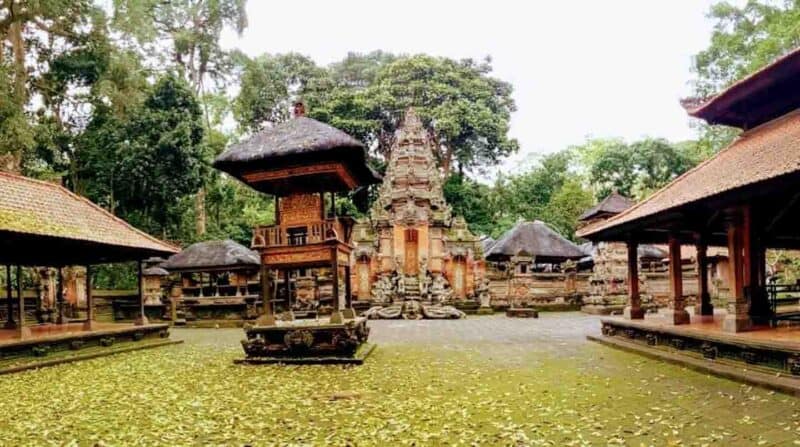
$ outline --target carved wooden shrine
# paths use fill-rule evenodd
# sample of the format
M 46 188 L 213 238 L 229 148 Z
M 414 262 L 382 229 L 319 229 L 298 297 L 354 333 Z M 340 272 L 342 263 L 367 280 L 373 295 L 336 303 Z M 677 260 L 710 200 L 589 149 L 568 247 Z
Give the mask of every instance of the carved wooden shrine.
M 302 115 L 302 104 L 295 105 L 295 118 L 260 132 L 245 141 L 230 147 L 216 159 L 214 166 L 238 178 L 257 190 L 276 196 L 275 224 L 254 229 L 252 248 L 260 254 L 264 312 L 254 326 L 247 328 L 243 346 L 249 363 L 292 362 L 359 362 L 369 332 L 365 318 L 356 316 L 352 308 L 349 282 L 344 280 L 349 276 L 352 232 L 354 221 L 351 217 L 336 215 L 335 194 L 380 181 L 379 177 L 366 165 L 366 152 L 362 144 L 339 130 Z M 296 320 L 292 305 L 298 298 L 297 290 L 292 290 L 290 276 L 306 269 L 315 269 L 329 276 L 331 287 L 330 302 L 320 302 L 320 310 L 329 310 L 330 316 Z M 282 297 L 277 296 L 276 279 L 282 277 L 286 288 Z M 286 311 L 276 317 L 276 305 Z

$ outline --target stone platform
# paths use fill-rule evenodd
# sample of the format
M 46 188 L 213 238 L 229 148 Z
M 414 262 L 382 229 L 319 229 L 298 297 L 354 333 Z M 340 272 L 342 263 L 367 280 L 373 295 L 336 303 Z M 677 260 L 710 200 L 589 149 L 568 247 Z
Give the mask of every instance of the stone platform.
M 138 349 L 161 346 L 181 342 L 169 340 L 169 326 L 165 324 L 152 324 L 137 326 L 130 324 L 106 323 L 94 323 L 91 330 L 85 330 L 82 322 L 63 324 L 45 324 L 29 326 L 30 334 L 24 338 L 19 338 L 17 330 L 0 329 L 0 374 L 90 358 Z
M 369 333 L 366 317 L 355 317 L 339 323 L 333 323 L 326 319 L 310 319 L 287 321 L 277 321 L 275 325 L 263 326 L 253 326 L 245 329 L 246 338 L 242 343 L 246 356 L 235 363 L 261 364 L 279 363 L 324 364 L 338 363 L 351 364 L 361 364 L 375 346 L 366 344 Z
M 533 308 L 508 308 L 506 311 L 506 316 L 514 318 L 538 318 L 539 314 L 537 310 Z
M 656 315 L 649 315 L 643 320 L 628 320 L 621 318 L 605 318 L 601 320 L 603 337 L 598 338 L 611 341 L 618 340 L 637 348 L 657 352 L 668 352 L 672 355 L 682 355 L 688 358 L 698 358 L 719 363 L 727 363 L 736 366 L 773 375 L 777 374 L 795 377 L 800 385 L 800 326 L 791 326 L 772 328 L 767 326 L 759 327 L 747 332 L 729 333 L 722 331 L 722 315 L 717 315 L 711 320 L 702 321 L 698 318 L 686 325 L 672 325 Z

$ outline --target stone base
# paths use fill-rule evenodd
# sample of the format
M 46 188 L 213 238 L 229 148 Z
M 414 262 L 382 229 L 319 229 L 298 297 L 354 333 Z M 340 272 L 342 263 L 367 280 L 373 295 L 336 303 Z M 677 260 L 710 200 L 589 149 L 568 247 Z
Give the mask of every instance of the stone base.
M 669 309 L 664 315 L 668 322 L 675 325 L 689 324 L 691 320 L 689 313 L 685 309 L 677 310 Z
M 241 342 L 247 358 L 242 362 L 251 363 L 274 363 L 284 359 L 283 363 L 300 360 L 304 363 L 310 363 L 308 359 L 353 359 L 363 344 L 367 341 L 369 330 L 366 324 L 367 319 L 362 317 L 352 318 L 339 323 L 334 318 L 330 321 L 310 320 L 280 321 L 270 326 L 254 326 L 245 329 L 246 339 Z
M 623 311 L 623 316 L 627 319 L 643 319 L 645 314 L 644 310 L 640 307 L 636 307 L 626 306 Z
M 537 310 L 532 308 L 510 308 L 506 310 L 506 316 L 514 318 L 538 318 L 539 315 Z
M 752 322 L 749 317 L 738 317 L 735 315 L 729 315 L 731 314 L 725 316 L 723 320 L 722 328 L 724 332 L 734 333 L 747 331 L 752 328 Z
M 581 311 L 588 314 L 597 315 L 605 315 L 618 314 L 623 312 L 625 305 L 607 304 L 608 305 L 600 304 L 588 304 L 581 307 Z
M 493 315 L 495 310 L 490 307 L 480 307 L 476 312 L 477 315 Z
M 277 357 L 264 357 L 237 359 L 233 360 L 235 364 L 248 364 L 252 365 L 275 364 L 314 365 L 329 365 L 333 364 L 352 365 L 359 365 L 363 364 L 365 360 L 375 349 L 377 345 L 370 343 L 362 343 L 352 356 L 325 355 L 302 357 L 285 357 L 281 356 Z

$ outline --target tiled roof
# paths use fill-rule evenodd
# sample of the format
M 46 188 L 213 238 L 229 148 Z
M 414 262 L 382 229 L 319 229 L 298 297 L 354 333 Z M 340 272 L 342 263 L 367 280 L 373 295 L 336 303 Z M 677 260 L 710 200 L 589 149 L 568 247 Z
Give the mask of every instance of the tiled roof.
M 800 107 L 800 91 L 797 87 L 800 82 L 800 46 L 764 67 L 733 84 L 718 94 L 706 100 L 692 98 L 681 101 L 689 115 L 703 119 L 710 124 L 721 124 L 745 129 L 752 128 L 781 116 Z
M 152 254 L 156 253 L 167 254 L 176 253 L 178 249 L 139 230 L 108 212 L 99 206 L 59 185 L 8 173 L 0 172 L 0 231 L 32 236 L 38 236 L 87 242 L 142 250 Z
M 641 202 L 608 220 L 589 225 L 576 232 L 579 237 L 588 237 L 617 226 L 717 195 L 738 188 L 758 183 L 800 170 L 800 110 L 794 112 L 744 133 L 724 150 L 679 177 Z
M 634 205 L 635 201 L 622 195 L 615 191 L 614 191 L 599 203 L 585 211 L 579 218 L 579 220 L 584 221 L 601 214 L 618 214 Z

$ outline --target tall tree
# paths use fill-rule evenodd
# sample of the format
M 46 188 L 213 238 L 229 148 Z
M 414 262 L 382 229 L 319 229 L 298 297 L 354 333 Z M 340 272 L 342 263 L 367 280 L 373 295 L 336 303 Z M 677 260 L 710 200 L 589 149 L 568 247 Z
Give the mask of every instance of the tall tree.
M 708 16 L 715 23 L 709 47 L 695 55 L 692 69 L 695 75 L 693 82 L 694 95 L 699 98 L 709 97 L 789 51 L 800 46 L 800 0 L 749 0 L 741 5 L 735 5 L 727 1 L 719 1 L 712 6 Z M 720 128 L 711 128 L 704 124 L 699 124 L 701 143 L 715 151 L 727 145 L 738 132 L 734 129 Z
M 212 80 L 223 86 L 232 69 L 231 55 L 222 49 L 219 42 L 222 31 L 227 27 L 241 34 L 247 26 L 246 0 L 114 0 L 114 24 L 121 30 L 135 37 L 147 54 L 161 47 L 168 48 L 168 62 L 179 69 L 200 97 L 206 93 L 206 82 Z M 206 202 L 206 189 L 204 183 L 197 191 L 195 199 L 196 231 L 199 236 L 205 234 L 207 217 Z M 210 127 L 208 113 L 206 109 L 206 125 Z

